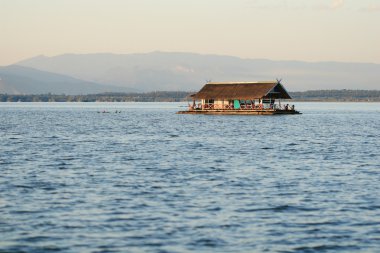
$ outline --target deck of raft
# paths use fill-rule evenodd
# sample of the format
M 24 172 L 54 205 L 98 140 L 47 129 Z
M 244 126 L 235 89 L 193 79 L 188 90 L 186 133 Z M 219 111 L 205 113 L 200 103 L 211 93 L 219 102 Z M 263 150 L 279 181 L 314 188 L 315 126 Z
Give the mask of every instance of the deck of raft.
M 177 114 L 196 114 L 217 115 L 275 115 L 294 114 L 302 114 L 298 111 L 294 110 L 279 110 L 269 109 L 265 109 L 263 110 L 196 110 L 178 111 Z

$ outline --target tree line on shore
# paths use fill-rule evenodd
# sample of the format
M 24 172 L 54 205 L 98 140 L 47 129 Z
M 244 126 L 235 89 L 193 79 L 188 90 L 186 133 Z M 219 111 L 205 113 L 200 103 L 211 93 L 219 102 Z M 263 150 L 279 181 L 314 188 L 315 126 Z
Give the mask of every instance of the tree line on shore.
M 191 100 L 189 96 L 196 92 L 176 91 L 154 91 L 156 92 L 136 93 L 105 93 L 81 95 L 69 95 L 61 94 L 59 95 L 50 93 L 46 94 L 18 95 L 4 94 L 0 94 L 0 102 L 178 102 Z M 317 90 L 298 92 L 289 92 L 292 98 L 297 101 L 344 101 L 351 102 L 349 101 L 362 102 L 380 102 L 380 90 L 347 90 Z
M 380 90 L 350 90 L 345 89 L 341 90 L 315 90 L 299 92 L 290 92 L 291 97 L 298 101 L 338 101 L 346 102 L 344 101 L 351 102 L 380 102 Z
M 193 93 L 181 91 L 155 91 L 157 92 L 137 93 L 119 93 L 113 92 L 101 93 L 97 94 L 77 95 L 70 95 L 60 94 L 60 95 L 48 93 L 48 94 L 20 95 L 16 95 L 0 94 L 0 102 L 176 102 L 185 101 L 188 96 Z

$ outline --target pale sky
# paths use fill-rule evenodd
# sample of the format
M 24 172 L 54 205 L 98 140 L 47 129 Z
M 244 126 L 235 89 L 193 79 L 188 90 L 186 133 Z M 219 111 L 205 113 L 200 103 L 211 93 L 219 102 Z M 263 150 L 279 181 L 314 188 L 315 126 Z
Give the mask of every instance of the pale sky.
M 6 65 L 38 55 L 52 56 L 67 53 L 145 53 L 153 51 L 182 52 L 192 52 L 204 54 L 230 55 L 245 58 L 261 58 L 278 60 L 363 62 L 380 63 L 380 0 L 0 0 L 0 65 Z

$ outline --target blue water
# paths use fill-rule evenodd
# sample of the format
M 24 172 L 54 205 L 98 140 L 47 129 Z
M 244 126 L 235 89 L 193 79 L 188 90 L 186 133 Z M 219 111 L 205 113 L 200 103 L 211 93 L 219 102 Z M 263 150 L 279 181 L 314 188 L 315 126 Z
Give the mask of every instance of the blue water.
M 0 252 L 321 252 L 380 252 L 380 103 L 299 103 L 295 106 L 303 115 L 265 116 L 228 116 L 176 115 L 176 110 L 185 109 L 186 104 L 174 103 L 1 103 L 0 109 Z M 104 110 L 111 113 L 97 113 Z

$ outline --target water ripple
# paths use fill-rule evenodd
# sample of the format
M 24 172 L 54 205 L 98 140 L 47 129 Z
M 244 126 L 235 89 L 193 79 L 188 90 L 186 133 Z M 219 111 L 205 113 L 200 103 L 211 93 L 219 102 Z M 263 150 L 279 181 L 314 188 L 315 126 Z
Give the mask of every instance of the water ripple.
M 379 104 L 323 104 L 303 103 L 298 106 L 304 114 L 294 117 L 245 117 L 176 115 L 179 104 L 152 103 L 40 104 L 0 104 L 0 252 L 345 252 L 350 251 L 377 252 L 380 244 L 380 165 L 380 128 Z M 119 114 L 102 114 L 97 112 L 105 109 L 123 111 Z

